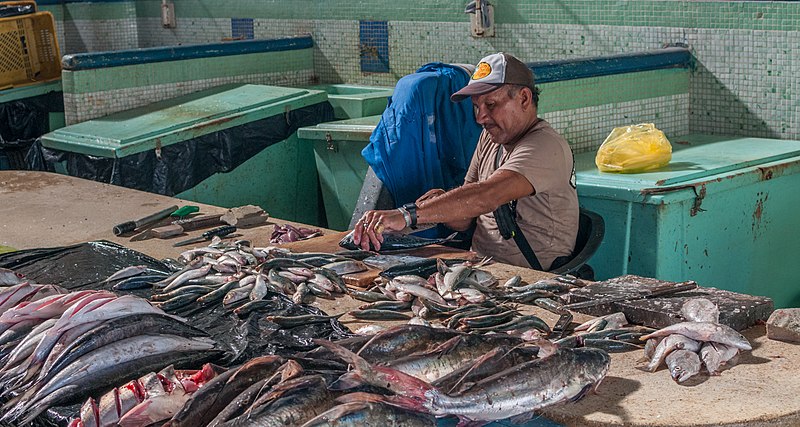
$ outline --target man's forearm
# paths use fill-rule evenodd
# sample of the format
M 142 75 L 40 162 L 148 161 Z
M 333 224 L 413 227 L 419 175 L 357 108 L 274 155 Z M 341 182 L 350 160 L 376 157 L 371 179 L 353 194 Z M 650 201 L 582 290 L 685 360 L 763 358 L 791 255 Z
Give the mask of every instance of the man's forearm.
M 485 190 L 481 184 L 471 183 L 450 191 L 432 199 L 426 200 L 418 204 L 418 223 L 443 223 L 456 230 L 466 230 L 475 218 L 482 214 L 490 212 L 496 208 L 492 198 L 483 194 Z
M 456 230 L 465 230 L 470 226 L 473 220 L 479 216 L 493 211 L 502 204 L 534 193 L 534 188 L 525 177 L 515 172 L 501 170 L 494 173 L 488 180 L 477 183 L 469 183 L 433 198 L 419 202 L 417 211 L 418 223 L 443 223 Z

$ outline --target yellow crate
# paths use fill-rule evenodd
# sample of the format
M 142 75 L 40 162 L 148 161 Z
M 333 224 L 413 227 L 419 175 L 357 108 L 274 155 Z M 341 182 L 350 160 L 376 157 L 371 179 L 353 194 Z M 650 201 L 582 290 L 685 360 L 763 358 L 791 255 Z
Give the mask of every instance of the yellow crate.
M 27 85 L 59 79 L 61 74 L 60 54 L 52 15 L 48 12 L 36 12 L 36 13 L 0 19 L 0 89 Z

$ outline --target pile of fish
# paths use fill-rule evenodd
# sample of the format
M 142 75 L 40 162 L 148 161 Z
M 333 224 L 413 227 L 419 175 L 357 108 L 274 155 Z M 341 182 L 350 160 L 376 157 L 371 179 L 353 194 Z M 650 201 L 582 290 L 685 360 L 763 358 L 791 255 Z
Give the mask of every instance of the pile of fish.
M 376 425 L 435 426 L 437 417 L 457 416 L 465 423 L 528 417 L 547 406 L 576 400 L 589 390 L 598 386 L 608 371 L 610 360 L 606 352 L 594 348 L 567 349 L 533 346 L 520 339 L 503 334 L 491 335 L 470 334 L 418 325 L 403 325 L 369 336 L 357 336 L 335 342 L 318 341 L 321 347 L 292 357 L 268 356 L 259 357 L 215 377 L 193 394 L 165 426 L 176 427 L 231 426 L 308 426 Z
M 168 276 L 158 274 L 154 275 L 143 266 L 133 266 L 117 273 L 108 280 L 119 280 L 113 289 L 128 290 L 153 287 L 154 293 L 151 298 L 155 305 L 166 311 L 172 312 L 217 304 L 236 309 L 236 313 L 243 316 L 268 302 L 263 300 L 270 292 L 287 295 L 297 304 L 310 302 L 315 297 L 331 299 L 349 292 L 339 275 L 367 269 L 357 258 L 372 255 L 368 252 L 358 251 L 346 251 L 340 254 L 318 253 L 295 254 L 275 247 L 257 248 L 244 241 L 229 243 L 218 241 L 206 247 L 195 248 L 182 253 L 179 259 L 185 263 L 183 268 Z
M 718 375 L 723 368 L 735 364 L 736 356 L 743 350 L 751 350 L 752 346 L 746 338 L 735 330 L 719 322 L 719 308 L 712 302 L 703 298 L 695 298 L 684 303 L 681 310 L 683 317 L 689 321 L 675 324 L 643 336 L 641 340 L 647 340 L 645 348 L 645 358 L 649 361 L 645 369 L 651 372 L 656 371 L 661 364 L 665 362 L 674 381 L 681 383 L 698 374 L 704 365 L 709 375 Z
M 176 371 L 171 364 L 157 373 L 151 372 L 120 387 L 112 389 L 96 400 L 91 397 L 82 405 L 79 418 L 73 419 L 68 427 L 109 427 L 113 426 L 128 427 L 147 426 L 170 419 L 198 389 L 220 374 L 223 369 L 206 363 L 200 370 L 182 370 Z
M 1 289 L 0 296 L 4 310 L 0 318 L 0 397 L 3 402 L 1 422 L 23 424 L 33 419 L 50 407 L 72 403 L 98 391 L 109 388 L 121 381 L 173 364 L 195 365 L 220 355 L 213 342 L 201 331 L 186 324 L 182 318 L 170 315 L 151 305 L 147 300 L 130 295 L 122 296 L 106 291 L 87 290 L 67 293 L 56 293 L 36 299 L 18 299 L 22 295 L 38 296 L 37 285 L 22 283 Z M 8 304 L 15 300 L 16 304 L 8 308 Z
M 629 325 L 624 313 L 619 312 L 589 320 L 573 329 L 574 334 L 556 340 L 555 344 L 562 348 L 594 347 L 603 349 L 610 353 L 622 352 L 639 350 L 643 348 L 641 338 L 646 335 L 655 332 L 655 329 L 643 326 Z

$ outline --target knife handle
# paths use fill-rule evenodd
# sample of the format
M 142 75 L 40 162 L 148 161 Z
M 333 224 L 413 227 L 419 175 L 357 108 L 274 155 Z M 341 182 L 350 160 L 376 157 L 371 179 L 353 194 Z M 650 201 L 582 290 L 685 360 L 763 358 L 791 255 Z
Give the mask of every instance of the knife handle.
M 208 240 L 215 236 L 219 236 L 221 237 L 232 233 L 238 229 L 234 226 L 226 225 L 207 231 L 202 234 L 202 237 Z
M 221 219 L 222 214 L 213 214 L 211 215 L 198 216 L 193 218 L 173 221 L 172 224 L 181 226 L 184 231 L 189 231 L 216 226 L 223 225 L 224 223 Z

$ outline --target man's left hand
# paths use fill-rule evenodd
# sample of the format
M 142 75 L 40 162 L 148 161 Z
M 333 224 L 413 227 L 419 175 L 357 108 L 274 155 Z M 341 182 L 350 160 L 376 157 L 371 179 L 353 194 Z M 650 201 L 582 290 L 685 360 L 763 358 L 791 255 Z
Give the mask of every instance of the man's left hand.
M 376 251 L 380 250 L 380 246 L 383 241 L 383 233 L 387 231 L 399 231 L 405 228 L 405 220 L 401 212 L 395 209 L 395 210 L 368 211 L 359 219 L 354 228 L 353 239 L 354 243 L 365 250 L 370 250 L 370 243 Z

